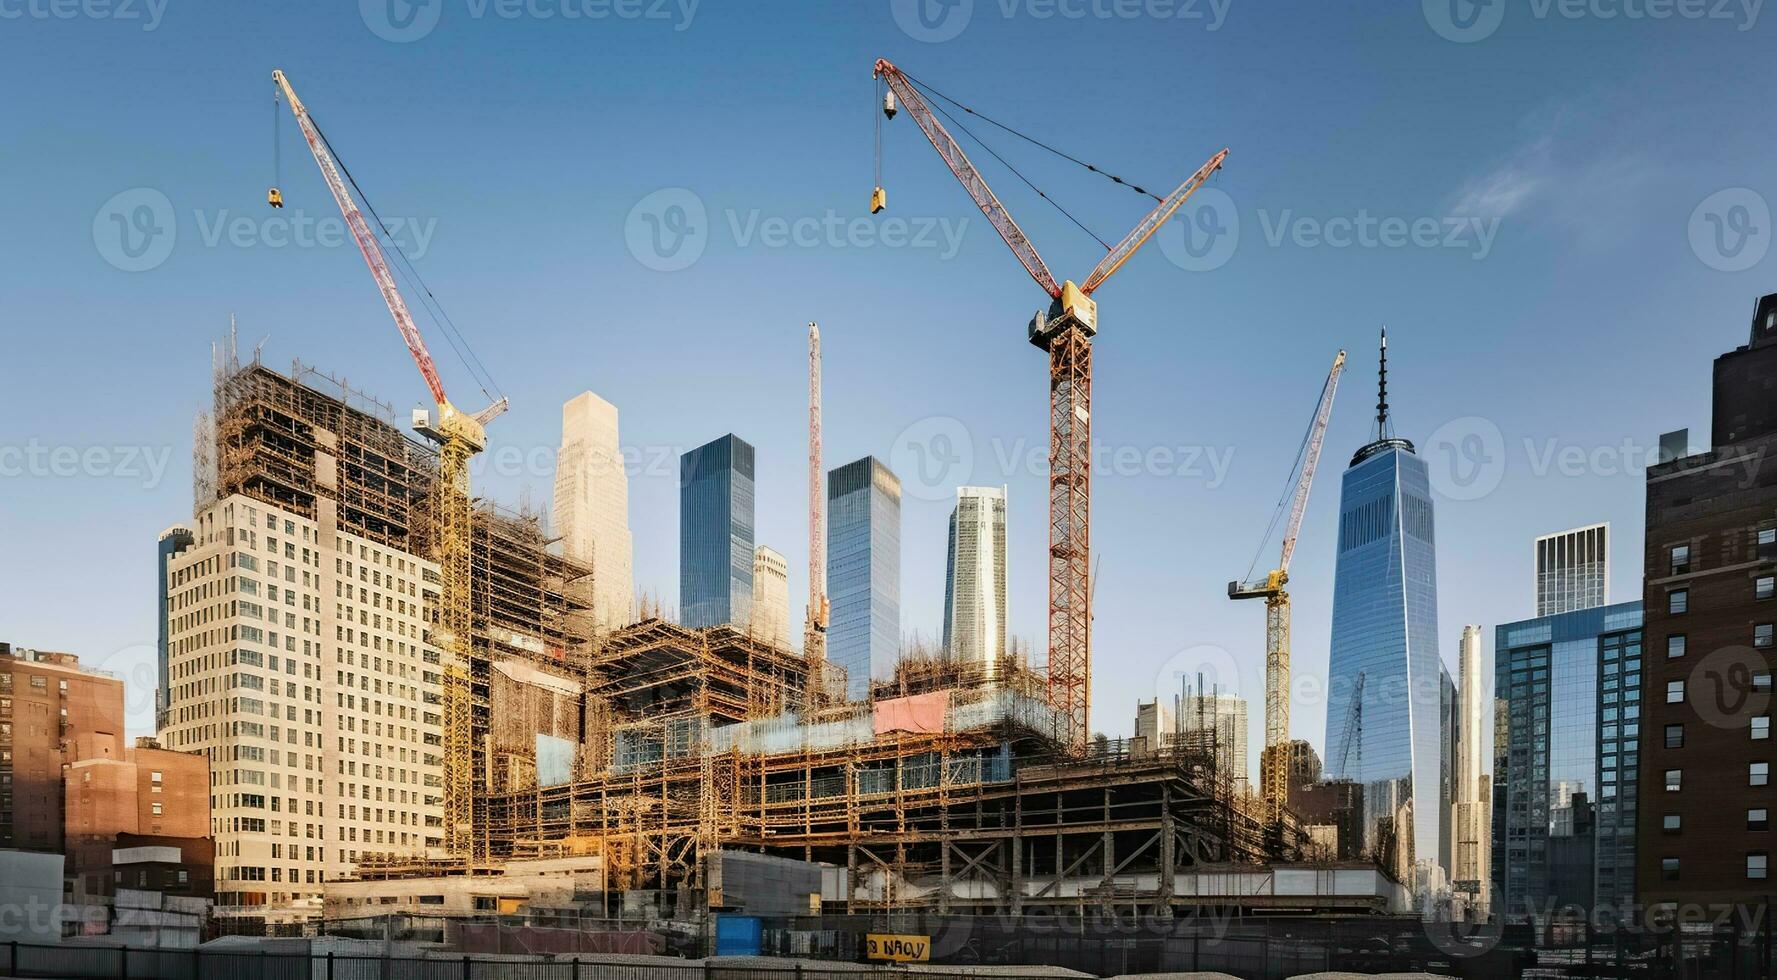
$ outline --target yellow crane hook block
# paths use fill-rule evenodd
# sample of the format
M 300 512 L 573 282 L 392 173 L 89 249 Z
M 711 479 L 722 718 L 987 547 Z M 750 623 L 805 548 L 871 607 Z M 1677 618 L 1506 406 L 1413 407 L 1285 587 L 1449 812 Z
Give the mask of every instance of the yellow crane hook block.
M 284 207 L 283 199 L 279 188 L 272 187 L 268 189 L 267 197 L 269 206 L 275 209 L 280 209 Z
M 870 209 L 872 214 L 878 213 L 886 208 L 886 193 L 883 187 L 877 185 L 872 192 Z

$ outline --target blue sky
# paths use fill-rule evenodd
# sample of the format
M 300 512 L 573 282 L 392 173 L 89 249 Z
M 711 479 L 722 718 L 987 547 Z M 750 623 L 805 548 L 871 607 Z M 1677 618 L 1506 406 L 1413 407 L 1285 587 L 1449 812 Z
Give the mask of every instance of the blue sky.
M 153 539 L 190 512 L 190 424 L 208 396 L 209 345 L 237 315 L 244 346 L 322 366 L 406 411 L 426 394 L 288 119 L 282 126 L 283 213 L 264 207 L 273 167 L 270 69 L 284 68 L 384 217 L 404 219 L 403 244 L 514 406 L 492 431 L 502 462 L 478 473 L 479 487 L 505 501 L 547 503 L 560 402 L 589 387 L 618 405 L 638 466 L 630 488 L 637 588 L 676 602 L 676 452 L 732 430 L 759 447 L 759 539 L 790 557 L 792 597 L 804 594 L 803 324 L 819 319 L 825 336 L 828 464 L 873 453 L 894 461 L 908 487 L 903 522 L 903 629 L 937 634 L 951 483 L 1010 486 L 1013 631 L 1039 643 L 1043 626 L 1045 367 L 1024 326 L 1042 298 L 903 113 L 883 131 L 890 210 L 867 222 L 877 56 L 1006 122 L 1150 188 L 1170 187 L 1224 145 L 1232 154 L 1201 199 L 1101 289 L 1093 434 L 1108 456 L 1094 486 L 1098 587 L 1094 727 L 1127 734 L 1135 702 L 1205 662 L 1250 696 L 1258 746 L 1263 610 L 1225 599 L 1225 583 L 1248 569 L 1334 350 L 1352 351 L 1294 572 L 1296 671 L 1325 675 L 1338 473 L 1371 424 L 1376 328 L 1390 325 L 1392 401 L 1399 433 L 1420 442 L 1437 475 L 1441 644 L 1452 665 L 1461 626 L 1528 616 L 1534 535 L 1603 519 L 1616 534 L 1613 599 L 1638 595 L 1642 457 L 1662 431 L 1687 425 L 1706 440 L 1710 359 L 1744 339 L 1754 297 L 1777 287 L 1767 203 L 1777 192 L 1771 32 L 1757 4 L 1658 9 L 1618 1 L 1263 5 L 1242 0 L 964 0 L 919 11 L 910 3 L 621 3 L 581 0 L 294 3 L 0 0 L 0 78 L 9 94 L 0 144 L 0 281 L 8 369 L 0 418 L 0 636 L 138 676 L 155 631 Z M 1136 195 L 979 127 L 992 145 L 1105 239 L 1119 238 L 1146 210 Z M 971 144 L 964 143 L 1060 277 L 1083 278 L 1102 250 Z M 483 404 L 469 373 L 433 328 L 433 349 L 458 402 Z M 958 462 L 919 477 L 908 445 L 940 435 Z M 1322 743 L 1323 707 L 1304 697 L 1294 732 Z

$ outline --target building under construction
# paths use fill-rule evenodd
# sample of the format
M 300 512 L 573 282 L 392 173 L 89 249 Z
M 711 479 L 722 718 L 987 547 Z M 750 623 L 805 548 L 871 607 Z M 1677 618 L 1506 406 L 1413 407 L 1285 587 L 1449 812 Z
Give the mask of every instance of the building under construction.
M 763 852 L 845 868 L 844 885 L 829 907 L 858 911 L 921 908 L 944 911 L 1167 907 L 1202 902 L 1174 880 L 1188 872 L 1300 859 L 1311 852 L 1309 836 L 1289 813 L 1279 820 L 1218 770 L 1216 746 L 1188 737 L 1164 751 L 1135 751 L 1119 741 L 1073 750 L 1043 674 L 1016 657 L 991 674 L 935 656 L 910 658 L 863 703 L 833 705 L 811 696 L 809 663 L 799 654 L 729 627 L 692 629 L 654 618 L 598 636 L 591 608 L 591 570 L 559 556 L 537 515 L 505 512 L 485 502 L 473 506 L 472 853 L 358 868 L 360 878 L 488 872 L 511 860 L 584 856 L 600 866 L 608 895 L 627 894 L 668 915 L 725 907 L 708 865 L 717 850 Z M 229 357 L 216 370 L 214 422 L 201 424 L 197 464 L 199 504 L 236 492 L 312 517 L 330 511 L 341 528 L 410 553 L 429 555 L 438 456 L 395 426 L 391 409 L 300 363 L 289 375 Z
M 199 422 L 195 455 L 195 506 L 200 509 L 235 492 L 314 519 L 329 515 L 344 530 L 416 556 L 430 557 L 435 541 L 433 514 L 439 457 L 433 448 L 406 435 L 396 426 L 392 408 L 315 369 L 297 363 L 286 376 L 257 360 L 242 364 L 229 349 L 216 359 L 213 410 Z M 511 680 L 494 666 L 508 662 L 534 665 L 532 673 L 584 677 L 594 641 L 591 612 L 591 569 L 558 554 L 538 514 L 508 512 L 486 501 L 472 506 L 472 654 L 469 662 L 476 855 L 486 855 L 489 841 L 482 829 L 493 825 L 481 808 L 493 794 L 534 781 L 535 747 L 521 753 L 495 739 L 491 719 L 495 690 Z M 580 730 L 576 693 L 574 731 Z

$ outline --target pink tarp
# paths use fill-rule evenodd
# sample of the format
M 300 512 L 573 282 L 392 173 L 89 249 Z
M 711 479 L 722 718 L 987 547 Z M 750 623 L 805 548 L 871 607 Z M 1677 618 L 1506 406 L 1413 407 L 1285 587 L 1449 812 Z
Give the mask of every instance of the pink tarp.
M 877 702 L 874 709 L 874 732 L 878 735 L 899 731 L 918 733 L 943 733 L 949 693 L 942 691 L 925 694 Z

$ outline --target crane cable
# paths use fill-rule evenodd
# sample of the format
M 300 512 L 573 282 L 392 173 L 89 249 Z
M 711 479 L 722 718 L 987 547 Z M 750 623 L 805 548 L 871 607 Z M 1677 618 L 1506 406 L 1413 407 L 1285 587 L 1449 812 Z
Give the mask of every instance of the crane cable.
M 1163 198 L 1137 185 L 1026 134 L 983 114 L 968 106 L 961 103 L 902 70 L 901 74 L 911 82 L 945 102 L 968 114 L 975 116 L 1008 133 L 1094 173 L 1104 177 L 1116 184 L 1127 187 L 1158 202 L 1163 202 Z
M 1261 540 L 1252 562 L 1243 581 L 1253 581 L 1254 573 L 1263 557 L 1265 550 L 1284 515 L 1289 502 L 1294 494 L 1295 485 L 1299 480 L 1299 473 L 1304 463 L 1319 411 L 1311 414 L 1308 428 L 1304 434 L 1293 464 L 1286 480 L 1284 491 L 1277 504 L 1265 533 Z M 1326 389 L 1323 383 L 1322 397 Z M 1319 396 L 1317 396 L 1317 408 L 1319 403 Z
M 504 394 L 437 299 L 357 182 L 310 111 L 309 119 L 321 141 L 338 164 L 340 170 L 381 230 L 385 239 L 401 260 L 395 269 L 422 297 L 423 308 L 443 330 L 447 341 L 474 378 L 483 395 L 491 401 Z
M 1109 252 L 1112 246 L 1059 204 L 996 151 L 941 106 L 933 105 L 934 109 L 945 117 L 955 127 L 968 136 L 991 155 L 1041 198 L 1052 206 L 1076 226 L 1090 236 Z

